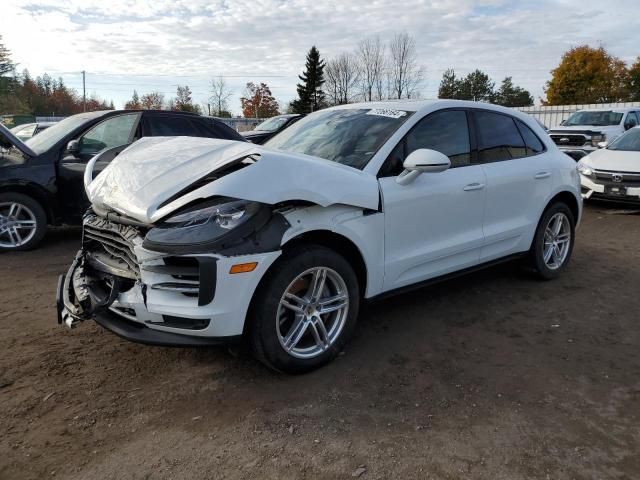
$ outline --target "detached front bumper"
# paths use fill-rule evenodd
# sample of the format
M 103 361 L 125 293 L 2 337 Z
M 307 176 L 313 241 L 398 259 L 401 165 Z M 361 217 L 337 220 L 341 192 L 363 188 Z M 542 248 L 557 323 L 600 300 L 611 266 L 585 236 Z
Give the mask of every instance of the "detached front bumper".
M 72 328 L 87 320 L 92 320 L 116 334 L 131 341 L 153 345 L 174 346 L 206 346 L 237 341 L 243 332 L 245 321 L 252 297 L 263 275 L 279 255 L 280 251 L 234 256 L 225 256 L 217 254 L 171 255 L 146 250 L 126 229 L 110 229 L 94 221 L 93 225 L 85 225 L 83 249 L 79 251 L 67 273 L 59 278 L 57 297 L 58 322 Z M 252 262 L 258 264 L 253 271 L 231 274 L 232 265 Z M 118 264 L 114 258 L 122 258 Z M 106 245 L 108 250 L 99 250 Z

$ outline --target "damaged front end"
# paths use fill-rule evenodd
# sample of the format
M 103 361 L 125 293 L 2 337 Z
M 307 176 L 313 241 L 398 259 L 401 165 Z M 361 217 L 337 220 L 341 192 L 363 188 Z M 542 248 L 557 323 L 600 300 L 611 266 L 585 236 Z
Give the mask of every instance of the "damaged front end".
M 123 215 L 92 210 L 84 217 L 82 248 L 75 257 L 67 273 L 59 278 L 57 297 L 58 323 L 74 328 L 81 322 L 92 319 L 105 328 L 126 339 L 146 344 L 170 346 L 207 346 L 237 340 L 242 333 L 250 295 L 266 270 L 279 255 L 282 236 L 290 226 L 283 216 L 267 205 L 220 197 L 201 202 L 178 211 L 156 225 L 146 225 Z M 255 271 L 242 275 L 230 275 L 233 264 L 256 263 Z
M 132 226 L 117 224 L 93 214 L 87 214 L 83 223 L 83 247 L 77 254 L 66 274 L 60 276 L 58 282 L 57 300 L 58 322 L 72 328 L 82 321 L 90 319 L 100 312 L 110 307 L 122 292 L 127 292 L 142 279 L 134 248 L 142 244 L 142 238 L 140 230 Z M 142 286 L 143 296 L 146 289 Z

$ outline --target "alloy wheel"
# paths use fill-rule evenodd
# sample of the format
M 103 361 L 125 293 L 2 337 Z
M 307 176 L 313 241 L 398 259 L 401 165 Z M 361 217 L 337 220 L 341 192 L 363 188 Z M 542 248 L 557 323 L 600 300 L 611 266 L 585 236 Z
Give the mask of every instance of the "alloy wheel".
M 297 358 L 307 359 L 314 358 L 324 353 L 334 344 L 341 334 L 347 318 L 349 309 L 349 296 L 346 284 L 342 277 L 334 270 L 324 267 L 315 267 L 305 271 L 299 275 L 290 283 L 280 300 L 276 316 L 276 326 L 278 338 L 281 345 L 288 354 Z
M 569 220 L 565 213 L 559 212 L 551 217 L 547 225 L 544 233 L 543 252 L 543 261 L 550 270 L 556 270 L 564 264 L 569 252 L 571 241 L 571 228 Z
M 33 238 L 36 233 L 36 217 L 33 211 L 25 205 L 17 202 L 4 202 L 0 204 L 0 247 L 5 248 L 16 248 L 26 244 Z

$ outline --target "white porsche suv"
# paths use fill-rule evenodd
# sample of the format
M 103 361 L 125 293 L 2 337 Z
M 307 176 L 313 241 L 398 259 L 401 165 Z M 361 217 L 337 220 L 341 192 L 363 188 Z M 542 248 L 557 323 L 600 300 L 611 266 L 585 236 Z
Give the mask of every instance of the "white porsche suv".
M 87 167 L 84 183 L 93 206 L 84 219 L 83 244 L 67 274 L 61 277 L 58 288 L 58 321 L 71 327 L 88 318 L 129 340 L 158 345 L 202 346 L 246 338 L 259 360 L 278 370 L 295 374 L 317 368 L 337 355 L 353 332 L 361 301 L 515 257 L 526 257 L 542 279 L 554 278 L 567 267 L 582 209 L 579 180 L 575 162 L 561 152 L 533 119 L 519 112 L 491 105 L 447 100 L 441 101 L 364 103 L 331 108 L 310 114 L 262 146 L 232 141 L 175 137 L 141 139 L 118 156 L 93 180 L 93 159 Z

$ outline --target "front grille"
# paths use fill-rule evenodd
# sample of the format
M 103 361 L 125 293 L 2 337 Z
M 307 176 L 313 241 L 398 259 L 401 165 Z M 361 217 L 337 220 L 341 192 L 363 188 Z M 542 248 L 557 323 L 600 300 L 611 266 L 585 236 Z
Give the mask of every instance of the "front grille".
M 605 170 L 596 170 L 594 173 L 595 177 L 594 179 L 596 183 L 609 186 L 626 186 L 635 187 L 640 186 L 640 173 L 624 172 L 620 172 Z
M 574 146 L 576 147 L 583 146 L 591 141 L 586 138 L 586 136 L 578 134 L 551 134 L 550 136 L 556 145 L 561 146 Z
M 116 272 L 120 272 L 125 276 L 139 278 L 140 274 L 139 263 L 134 250 L 135 245 L 142 242 L 142 238 L 138 229 L 134 227 L 115 223 L 106 219 L 93 215 L 88 215 L 85 219 L 83 227 L 83 245 L 94 261 L 102 264 L 107 268 L 111 267 Z
M 216 265 L 217 258 L 204 256 L 164 256 L 159 263 L 145 263 L 141 266 L 135 252 L 135 247 L 142 244 L 144 232 L 138 227 L 116 223 L 111 220 L 94 215 L 87 215 L 84 220 L 83 233 L 83 245 L 87 260 L 91 266 L 98 270 L 131 280 L 127 285 L 132 286 L 134 281 L 142 280 L 141 269 L 154 275 L 145 281 L 148 287 L 155 290 L 175 293 L 182 296 L 196 298 L 199 306 L 207 305 L 212 302 L 215 294 L 217 272 Z

